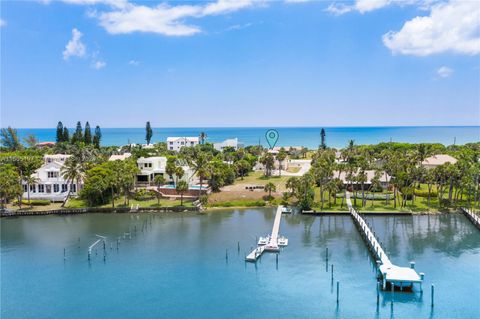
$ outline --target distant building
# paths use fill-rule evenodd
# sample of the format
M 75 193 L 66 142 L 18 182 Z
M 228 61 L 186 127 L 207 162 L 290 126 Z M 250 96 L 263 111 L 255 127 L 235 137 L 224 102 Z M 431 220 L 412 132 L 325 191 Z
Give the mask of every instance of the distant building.
M 121 160 L 122 161 L 130 157 L 131 157 L 132 154 L 127 152 L 126 153 L 120 154 L 115 154 L 110 156 L 109 161 Z
M 60 154 L 56 154 L 52 155 L 44 155 L 44 164 L 32 175 L 36 181 L 34 184 L 30 184 L 30 199 L 44 199 L 52 201 L 63 201 L 66 197 L 70 189 L 71 191 L 71 195 L 76 195 L 82 186 L 82 181 L 72 183 L 68 183 L 62 176 L 61 170 L 65 163 L 65 161 L 72 155 Z M 23 182 L 23 198 L 28 198 L 28 185 Z
M 197 137 L 168 137 L 167 140 L 167 146 L 168 150 L 170 150 L 178 152 L 182 147 L 186 146 L 191 147 L 199 144 L 199 138 Z
M 237 137 L 233 139 L 227 139 L 222 142 L 216 143 L 213 144 L 214 149 L 219 150 L 217 151 L 222 151 L 226 148 L 232 148 L 236 150 L 237 150 L 240 148 L 244 147 L 244 144 L 239 142 Z
M 455 158 L 449 155 L 445 154 L 439 154 L 437 155 L 431 156 L 427 158 L 422 162 L 422 166 L 423 166 L 428 169 L 432 169 L 444 164 L 449 163 L 454 164 L 458 161 Z
M 169 175 L 166 174 L 167 157 L 148 157 L 146 158 L 142 157 L 137 160 L 137 164 L 140 171 L 137 175 L 136 182 L 140 185 L 153 185 L 156 176 L 160 175 L 164 177 L 167 184 L 175 182 L 177 178 L 174 174 L 171 179 Z M 180 179 L 185 181 L 190 184 L 194 183 L 193 182 L 194 171 L 185 163 L 180 163 L 180 162 L 176 165 L 181 167 L 184 171 L 184 176 Z
M 56 143 L 54 142 L 40 142 L 35 145 L 35 146 L 41 148 L 50 148 L 54 147 Z

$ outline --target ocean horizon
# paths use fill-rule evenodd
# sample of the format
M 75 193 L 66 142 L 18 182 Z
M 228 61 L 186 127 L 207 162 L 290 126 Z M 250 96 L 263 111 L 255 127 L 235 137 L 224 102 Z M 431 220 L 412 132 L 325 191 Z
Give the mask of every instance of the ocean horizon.
M 441 143 L 445 145 L 462 144 L 480 141 L 480 126 L 386 126 L 334 127 L 324 126 L 326 137 L 327 146 L 338 148 L 345 147 L 350 140 L 354 140 L 356 144 L 376 144 L 382 142 L 428 143 Z M 269 129 L 276 129 L 280 135 L 276 146 L 304 146 L 308 148 L 317 148 L 320 143 L 320 132 L 323 127 L 273 127 L 177 127 L 163 128 L 157 127 L 153 128 L 152 143 L 164 142 L 168 136 L 198 136 L 200 132 L 205 132 L 207 136 L 207 142 L 219 142 L 231 138 L 237 138 L 246 145 L 256 145 L 260 144 L 266 147 L 265 132 Z M 133 143 L 141 144 L 145 142 L 145 128 L 102 128 L 102 146 L 118 146 Z M 18 128 L 18 134 L 21 140 L 31 134 L 35 135 L 40 142 L 55 141 L 56 128 Z M 68 128 L 72 134 L 73 128 Z

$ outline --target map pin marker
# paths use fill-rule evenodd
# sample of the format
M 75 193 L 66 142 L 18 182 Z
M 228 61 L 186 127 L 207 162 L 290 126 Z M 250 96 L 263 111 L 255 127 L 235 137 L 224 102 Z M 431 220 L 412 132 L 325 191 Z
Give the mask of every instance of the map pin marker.
M 275 130 L 273 129 L 269 129 L 266 133 L 265 135 L 267 142 L 271 149 L 275 146 L 277 142 L 279 137 L 279 133 Z

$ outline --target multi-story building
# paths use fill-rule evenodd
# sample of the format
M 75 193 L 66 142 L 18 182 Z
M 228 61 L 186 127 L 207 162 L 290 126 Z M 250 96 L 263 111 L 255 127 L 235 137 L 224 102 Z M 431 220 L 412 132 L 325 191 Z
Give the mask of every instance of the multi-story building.
M 178 152 L 181 148 L 187 146 L 189 147 L 194 146 L 199 144 L 199 138 L 197 137 L 168 137 L 167 140 L 167 149 L 170 150 Z

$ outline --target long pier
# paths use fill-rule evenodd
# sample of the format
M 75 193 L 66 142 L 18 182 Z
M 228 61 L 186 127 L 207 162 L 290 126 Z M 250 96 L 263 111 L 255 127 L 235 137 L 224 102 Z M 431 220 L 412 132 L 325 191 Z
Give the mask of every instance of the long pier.
M 414 261 L 410 263 L 410 267 L 400 267 L 393 264 L 370 228 L 363 218 L 356 212 L 352 205 L 349 192 L 347 192 L 346 201 L 351 215 L 370 251 L 377 261 L 378 269 L 382 277 L 382 286 L 385 291 L 387 283 L 394 286 L 400 287 L 401 291 L 405 287 L 413 287 L 414 283 L 420 283 L 420 289 L 422 289 L 421 285 L 423 280 L 424 274 L 420 272 L 420 276 L 414 269 L 415 265 Z
M 279 232 L 282 214 L 284 210 L 284 206 L 278 206 L 277 209 L 272 229 L 271 235 L 267 239 L 265 243 L 263 244 L 258 243 L 258 245 L 251 253 L 246 256 L 246 261 L 250 261 L 253 262 L 257 260 L 265 251 L 275 252 L 279 251 L 281 246 L 288 246 L 288 239 L 283 237 L 279 237 Z
M 479 229 L 480 229 L 480 216 L 472 211 L 466 208 L 463 208 L 462 206 L 461 210 L 468 219 Z

